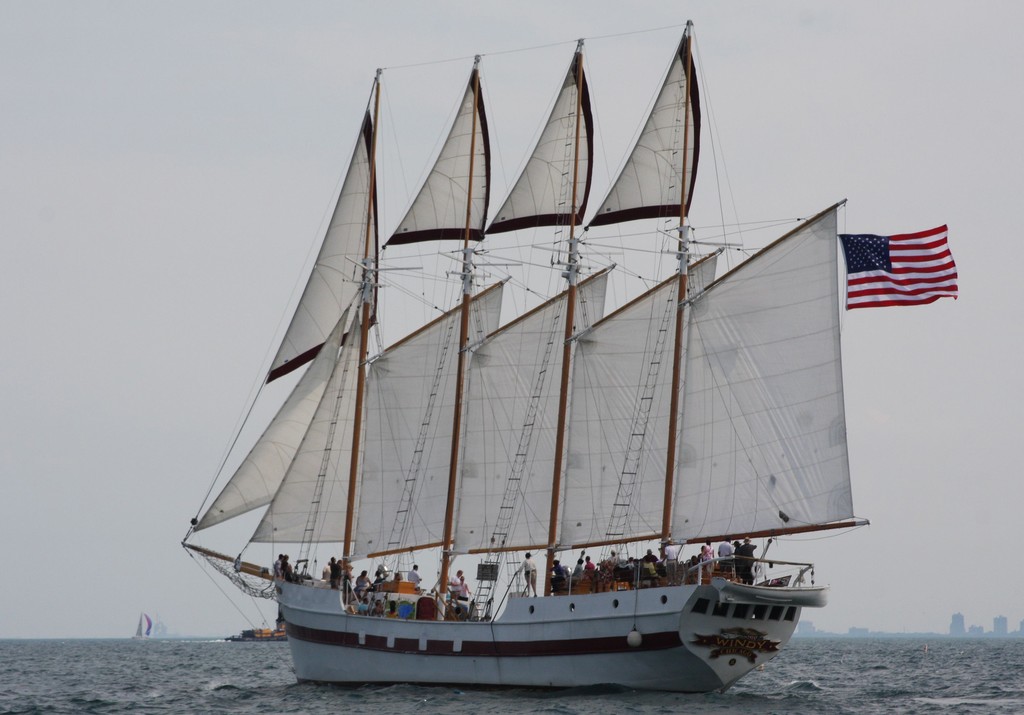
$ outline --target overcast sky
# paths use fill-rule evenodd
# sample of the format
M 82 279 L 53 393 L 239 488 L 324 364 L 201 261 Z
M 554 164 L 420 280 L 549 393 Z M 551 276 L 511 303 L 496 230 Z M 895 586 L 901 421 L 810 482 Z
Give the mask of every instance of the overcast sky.
M 0 1 L 0 450 L 6 585 L 0 610 L 0 637 L 128 636 L 144 610 L 180 634 L 226 635 L 246 626 L 253 604 L 226 596 L 178 546 L 208 487 L 307 267 L 352 147 L 376 67 L 385 67 L 383 230 L 393 230 L 421 177 L 479 52 L 496 156 L 492 209 L 501 201 L 560 82 L 578 37 L 583 37 L 599 130 L 593 202 L 600 200 L 658 86 L 686 19 L 694 22 L 707 122 L 692 221 L 699 236 L 719 236 L 722 222 L 780 221 L 778 229 L 738 237 L 748 249 L 764 245 L 803 218 L 847 197 L 839 228 L 848 232 L 905 233 L 948 223 L 962 297 L 921 307 L 855 311 L 843 317 L 846 400 L 855 511 L 873 524 L 851 533 L 793 537 L 772 548 L 781 557 L 815 560 L 818 581 L 832 584 L 831 605 L 803 616 L 826 630 L 946 631 L 953 611 L 990 630 L 993 616 L 1006 615 L 1013 631 L 1024 617 L 1024 573 L 1015 562 L 1024 493 L 1019 464 L 1022 333 L 1016 288 L 1024 251 L 1016 216 L 1021 194 L 1024 50 L 1019 37 L 1024 5 L 1013 2 L 518 2 L 514 3 L 14 2 Z M 230 532 L 203 542 L 233 554 L 242 542 Z

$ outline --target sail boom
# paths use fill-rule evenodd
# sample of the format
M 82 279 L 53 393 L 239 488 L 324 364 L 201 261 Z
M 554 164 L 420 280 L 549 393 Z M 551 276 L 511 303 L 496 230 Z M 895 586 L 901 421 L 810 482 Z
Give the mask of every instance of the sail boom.
M 853 519 L 844 521 L 824 524 L 812 524 L 780 529 L 766 529 L 757 531 L 729 533 L 708 536 L 693 537 L 681 542 L 685 544 L 702 544 L 709 541 L 713 543 L 724 541 L 732 541 L 745 538 L 771 538 L 789 535 L 858 527 L 870 525 L 870 521 L 866 519 Z
M 230 563 L 235 563 L 235 558 L 210 549 L 193 544 L 183 543 L 182 546 L 186 549 L 194 552 L 203 556 Z M 269 570 L 265 567 L 248 562 L 242 561 L 240 571 L 245 574 L 261 578 L 268 580 L 272 580 Z
M 427 549 L 440 547 L 443 543 L 440 541 L 401 548 L 372 552 L 365 555 L 365 558 L 375 558 L 410 553 Z
M 479 548 L 469 549 L 466 553 L 471 555 L 488 554 L 506 553 L 518 551 L 541 551 L 547 548 L 547 544 L 522 544 L 520 545 L 505 546 L 497 548 Z
M 589 541 L 570 545 L 560 546 L 559 550 L 567 550 L 591 548 L 615 545 L 647 542 L 661 539 L 661 533 L 653 533 L 644 535 L 632 535 L 626 538 L 614 539 L 607 539 L 595 541 Z

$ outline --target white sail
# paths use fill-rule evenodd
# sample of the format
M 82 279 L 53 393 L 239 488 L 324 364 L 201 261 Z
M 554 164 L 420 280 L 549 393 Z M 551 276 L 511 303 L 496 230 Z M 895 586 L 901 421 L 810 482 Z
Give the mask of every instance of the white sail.
M 491 335 L 474 351 L 467 376 L 466 423 L 454 544 L 457 551 L 519 547 L 532 548 L 547 542 L 560 380 L 565 323 L 566 292 Z M 604 308 L 607 271 L 582 282 L 578 288 L 576 314 L 579 331 L 601 318 Z M 510 504 L 513 514 L 502 523 L 500 512 L 511 483 Z
M 313 358 L 347 307 L 351 304 L 359 289 L 362 268 L 361 264 L 366 248 L 368 219 L 371 243 L 370 256 L 376 253 L 375 194 L 371 185 L 372 174 L 370 156 L 373 130 L 371 117 L 368 112 L 320 250 L 308 281 L 284 338 L 272 364 L 268 381 L 275 379 L 301 366 Z M 372 204 L 373 211 L 367 211 Z
M 358 555 L 435 545 L 441 542 L 446 508 L 455 392 L 454 388 L 459 334 L 459 311 L 457 307 L 393 346 L 372 361 L 368 374 L 363 460 L 353 552 Z M 469 345 L 473 345 L 497 327 L 501 300 L 500 284 L 481 292 L 471 303 Z
M 388 245 L 430 240 L 463 239 L 467 223 L 467 203 L 469 207 L 468 221 L 471 240 L 482 240 L 489 198 L 489 142 L 481 92 L 478 85 L 479 71 L 474 68 L 459 110 L 448 136 L 427 179 L 405 216 L 389 240 Z M 474 113 L 474 96 L 477 108 Z
M 329 356 L 337 356 L 331 375 L 313 418 L 282 482 L 250 541 L 255 542 L 301 542 L 311 540 L 322 542 L 339 542 L 343 540 L 348 495 L 355 401 L 355 386 L 358 369 L 360 322 L 358 315 L 347 333 L 350 339 L 338 351 L 333 340 L 329 340 L 321 353 L 329 363 Z
M 593 127 L 589 94 L 585 78 L 582 83 L 582 91 L 577 91 L 577 73 L 582 71 L 582 53 L 578 51 L 575 55 L 550 115 L 534 151 L 508 196 L 487 230 L 489 234 L 537 226 L 568 225 L 571 217 L 574 154 L 578 154 L 577 174 L 579 183 L 576 199 L 577 208 L 576 225 L 580 225 L 586 208 L 593 165 L 592 159 Z M 584 122 L 579 132 L 579 152 L 574 151 L 578 121 Z
M 569 426 L 568 453 L 560 543 L 565 546 L 646 538 L 661 532 L 664 496 L 678 276 L 673 276 L 601 321 L 579 339 L 573 365 L 572 404 Z M 692 268 L 687 282 L 688 296 L 698 294 L 714 277 L 716 257 L 712 255 Z
M 590 222 L 592 226 L 644 218 L 681 217 L 680 207 L 685 181 L 687 207 L 692 199 L 700 148 L 700 108 L 695 69 L 691 66 L 688 79 L 687 64 L 691 39 L 686 33 L 677 49 L 662 87 L 634 148 L 604 201 Z
M 287 399 L 249 453 L 195 527 L 196 531 L 204 529 L 270 503 L 282 482 L 316 412 L 333 369 L 337 348 L 341 340 L 347 310 L 337 323 L 328 343 L 335 349 L 322 351 L 296 385 Z
M 689 313 L 681 444 L 678 456 L 672 535 L 675 540 L 822 524 L 852 516 L 839 338 L 839 288 L 837 278 L 836 210 L 835 206 L 773 244 L 719 280 L 692 303 Z

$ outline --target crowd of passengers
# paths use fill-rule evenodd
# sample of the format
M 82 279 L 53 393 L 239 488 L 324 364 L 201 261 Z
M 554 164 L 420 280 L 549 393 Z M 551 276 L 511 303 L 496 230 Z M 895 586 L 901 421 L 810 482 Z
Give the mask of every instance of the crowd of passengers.
M 605 591 L 622 582 L 639 587 L 669 584 L 707 582 L 712 575 L 720 575 L 748 584 L 754 584 L 755 545 L 748 538 L 741 541 L 724 541 L 716 548 L 707 541 L 698 553 L 680 561 L 681 545 L 670 544 L 663 546 L 659 557 L 650 548 L 642 558 L 624 557 L 611 550 L 607 558 L 597 564 L 583 553 L 571 571 L 558 560 L 554 560 L 551 575 L 552 593 L 557 594 L 578 590 Z M 347 607 L 352 613 L 378 617 L 407 618 L 404 608 L 413 605 L 386 598 L 385 594 L 400 591 L 421 594 L 419 567 L 415 564 L 405 577 L 398 570 L 391 576 L 384 565 L 379 565 L 372 580 L 365 569 L 355 578 L 348 559 L 331 557 L 322 572 L 322 585 L 345 592 Z M 461 569 L 449 579 L 447 591 L 449 599 L 448 606 L 457 617 L 465 618 L 469 614 L 472 592 Z M 526 583 L 522 596 L 537 595 L 537 568 L 531 553 L 527 553 L 517 572 Z M 274 565 L 274 578 L 297 582 L 306 577 L 297 576 L 287 554 L 280 554 Z M 412 588 L 398 586 L 405 580 Z
M 681 545 L 671 544 L 663 547 L 659 557 L 650 548 L 641 558 L 625 557 L 611 550 L 608 558 L 597 564 L 583 554 L 571 571 L 558 560 L 553 561 L 551 583 L 553 593 L 561 593 L 581 588 L 600 591 L 613 588 L 613 584 L 623 582 L 640 587 L 684 583 L 707 582 L 713 574 L 750 584 L 754 584 L 755 545 L 748 539 L 741 541 L 723 541 L 716 549 L 707 541 L 699 552 L 686 559 L 680 560 Z M 533 561 L 528 553 L 522 570 L 529 574 L 531 570 L 526 561 Z M 528 577 L 525 595 L 536 591 Z

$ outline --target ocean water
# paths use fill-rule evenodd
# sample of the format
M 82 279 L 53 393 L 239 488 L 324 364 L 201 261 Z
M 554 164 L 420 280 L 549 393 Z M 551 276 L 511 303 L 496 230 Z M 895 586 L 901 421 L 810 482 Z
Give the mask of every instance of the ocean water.
M 796 714 L 890 713 L 967 714 L 1024 713 L 1024 639 L 794 639 L 764 670 L 754 671 L 725 693 L 694 695 L 639 692 L 617 686 L 550 691 L 513 689 L 481 690 L 406 685 L 346 687 L 295 683 L 287 643 L 231 643 L 215 641 L 50 640 L 0 641 L 0 713 L 390 713 L 443 714 L 544 713 L 594 715 L 633 713 Z

